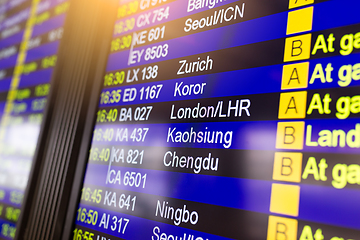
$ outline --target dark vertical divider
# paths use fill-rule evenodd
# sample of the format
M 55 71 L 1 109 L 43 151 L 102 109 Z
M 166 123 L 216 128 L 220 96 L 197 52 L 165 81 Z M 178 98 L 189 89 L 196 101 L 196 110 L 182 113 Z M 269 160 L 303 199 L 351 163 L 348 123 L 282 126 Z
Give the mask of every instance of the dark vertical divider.
M 72 0 L 70 9 L 64 29 L 64 36 L 59 50 L 58 61 L 52 81 L 52 87 L 44 117 L 41 133 L 27 187 L 15 239 L 34 239 L 38 240 L 63 239 L 70 238 L 69 232 L 72 216 L 67 212 L 74 212 L 77 196 L 85 169 L 87 152 L 90 142 L 93 123 L 100 90 L 100 83 L 106 62 L 111 34 L 111 23 L 116 12 L 115 7 L 115 1 L 85 0 Z M 70 193 L 72 198 L 71 203 L 69 207 Z M 67 232 L 68 236 L 62 235 Z

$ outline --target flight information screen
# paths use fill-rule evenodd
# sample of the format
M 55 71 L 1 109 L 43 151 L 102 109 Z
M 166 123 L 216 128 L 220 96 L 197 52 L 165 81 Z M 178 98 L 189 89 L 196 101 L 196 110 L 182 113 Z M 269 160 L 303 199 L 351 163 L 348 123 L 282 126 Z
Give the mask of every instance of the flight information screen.
M 16 224 L 20 213 L 20 209 L 28 179 L 33 157 L 39 134 L 43 113 L 50 87 L 51 76 L 56 62 L 59 43 L 63 33 L 63 26 L 69 3 L 64 0 L 10 0 L 1 1 L 0 10 L 0 239 L 11 239 L 15 236 Z
M 117 12 L 102 89 L 99 99 L 91 147 L 73 231 L 73 240 L 91 239 L 214 240 L 230 239 L 305 240 L 330 240 L 359 239 L 360 233 L 360 114 L 360 21 L 358 0 L 150 0 L 121 1 Z

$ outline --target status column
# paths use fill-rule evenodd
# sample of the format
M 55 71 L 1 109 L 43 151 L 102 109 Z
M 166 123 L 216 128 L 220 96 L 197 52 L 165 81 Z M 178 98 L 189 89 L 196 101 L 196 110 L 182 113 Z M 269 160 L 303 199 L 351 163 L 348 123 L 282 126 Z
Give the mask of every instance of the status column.
M 299 89 L 306 89 L 308 85 L 309 67 L 309 62 L 311 45 L 311 33 L 305 33 L 312 30 L 313 16 L 313 6 L 314 0 L 289 0 L 289 9 L 295 9 L 288 13 L 286 34 L 289 36 L 285 39 L 284 62 L 287 63 L 283 67 L 281 90 L 287 91 L 280 94 L 278 118 L 285 121 L 277 123 L 276 150 L 274 157 L 273 180 L 281 182 L 272 184 L 270 204 L 270 212 L 279 215 L 285 215 L 283 217 L 269 215 L 268 232 L 267 240 L 297 240 L 298 222 L 295 218 L 298 217 L 299 212 L 300 194 L 300 188 L 302 165 L 304 138 L 305 122 L 300 120 L 305 118 L 306 112 L 307 91 L 295 91 Z M 288 63 L 297 61 L 289 65 Z

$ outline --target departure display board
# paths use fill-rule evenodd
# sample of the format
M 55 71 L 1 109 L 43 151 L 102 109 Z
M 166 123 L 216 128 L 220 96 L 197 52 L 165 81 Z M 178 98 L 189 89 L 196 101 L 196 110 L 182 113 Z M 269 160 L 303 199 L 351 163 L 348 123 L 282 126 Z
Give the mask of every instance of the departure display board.
M 40 129 L 43 113 L 50 87 L 51 76 L 56 62 L 59 43 L 63 33 L 63 27 L 65 16 L 69 6 L 69 2 L 64 0 L 10 0 L 1 2 L 0 9 L 0 115 L 1 119 L 0 126 L 0 239 L 14 239 L 16 228 L 16 223 L 19 217 L 20 209 L 28 179 Z
M 73 231 L 73 240 L 91 239 L 214 240 L 230 239 L 279 240 L 347 240 L 360 238 L 360 117 L 360 21 L 358 0 L 139 0 L 132 1 L 120 0 L 98 107 L 90 152 Z

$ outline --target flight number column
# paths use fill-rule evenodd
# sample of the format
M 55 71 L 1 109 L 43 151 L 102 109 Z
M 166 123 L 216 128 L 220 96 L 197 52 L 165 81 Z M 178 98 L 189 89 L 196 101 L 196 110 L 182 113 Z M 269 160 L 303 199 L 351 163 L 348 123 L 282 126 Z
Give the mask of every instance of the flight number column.
M 118 239 L 138 234 L 134 229 L 147 224 L 149 220 L 142 219 L 136 216 L 142 207 L 141 204 L 147 197 L 141 194 L 147 187 L 148 172 L 144 169 L 143 165 L 150 149 L 146 146 L 148 141 L 147 137 L 150 127 L 142 124 L 149 120 L 153 109 L 152 105 L 146 104 L 146 101 L 159 98 L 163 84 L 155 84 L 137 89 L 131 86 L 141 81 L 156 79 L 159 70 L 157 65 L 152 64 L 132 69 L 125 69 L 123 65 L 115 73 L 107 72 L 104 79 L 104 88 L 100 96 L 99 108 L 96 118 L 96 125 L 93 136 L 93 141 L 88 164 L 97 167 L 97 171 L 103 174 L 102 183 L 86 184 L 82 190 L 81 199 L 77 216 L 77 225 L 74 231 L 74 239 L 84 239 L 88 237 L 95 239 Z M 155 22 L 168 17 L 170 7 L 165 5 L 173 0 L 163 0 L 149 1 L 143 0 L 141 1 L 134 1 L 121 5 L 118 10 L 119 21 L 114 25 L 114 35 L 120 35 L 112 40 L 110 48 L 111 53 L 131 49 L 128 55 L 129 65 L 139 58 L 133 58 L 138 52 L 135 48 L 138 41 L 142 42 L 145 33 L 150 43 L 155 36 L 164 35 L 165 27 L 157 28 L 147 31 L 142 31 L 139 37 L 136 32 L 128 33 L 136 28 Z M 139 57 L 147 61 L 151 58 L 150 50 L 157 51 L 149 48 L 143 51 Z M 114 89 L 108 88 L 125 84 L 128 88 Z M 130 105 L 135 99 L 139 101 L 137 105 Z M 147 12 L 149 10 L 164 5 L 164 7 Z M 106 166 L 106 171 L 101 171 L 102 167 Z M 150 19 L 151 13 L 155 16 Z

